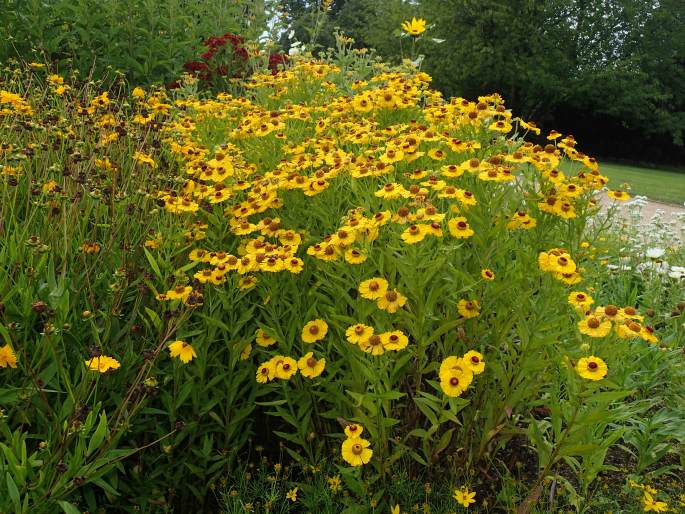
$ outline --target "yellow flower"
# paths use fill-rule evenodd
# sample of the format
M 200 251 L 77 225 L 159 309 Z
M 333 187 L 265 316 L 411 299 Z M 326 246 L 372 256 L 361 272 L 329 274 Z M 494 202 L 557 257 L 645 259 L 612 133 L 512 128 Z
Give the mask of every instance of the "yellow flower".
M 363 324 L 357 324 L 351 326 L 347 328 L 346 333 L 347 340 L 352 344 L 358 344 L 363 341 L 368 339 L 375 333 L 373 328 Z
M 666 502 L 660 501 L 655 500 L 650 492 L 645 491 L 643 496 L 644 512 L 668 512 L 669 508 Z
M 425 236 L 429 234 L 428 225 L 424 224 L 414 224 L 407 228 L 401 235 L 403 241 L 408 244 L 415 244 L 423 240 Z
M 10 367 L 15 369 L 17 366 L 17 358 L 15 353 L 13 349 L 7 344 L 0 348 L 0 368 Z
M 386 311 L 390 313 L 394 313 L 406 304 L 407 298 L 396 290 L 389 290 L 381 297 L 377 299 L 377 306 L 381 309 Z
M 171 290 L 167 291 L 166 298 L 170 300 L 183 300 L 187 299 L 190 294 L 191 294 L 193 290 L 192 286 L 184 286 L 180 285 Z
M 356 467 L 366 464 L 372 459 L 373 451 L 370 447 L 370 442 L 361 438 L 347 438 L 342 444 L 341 452 L 344 460 L 349 464 Z
M 120 363 L 115 359 L 111 357 L 105 356 L 100 356 L 98 357 L 94 357 L 84 362 L 90 371 L 95 371 L 100 373 L 104 373 L 110 370 L 115 370 L 120 368 Z
M 465 217 L 457 217 L 449 220 L 448 223 L 448 227 L 451 235 L 456 238 L 467 238 L 472 236 L 474 232 L 470 227 Z
M 138 87 L 135 87 L 132 92 L 132 96 L 138 99 L 144 98 L 145 96 L 145 92 L 142 88 Z
M 375 356 L 381 355 L 386 352 L 382 342 L 380 335 L 371 335 L 370 337 L 364 340 L 360 341 L 359 346 L 361 350 L 367 353 L 370 353 Z
M 576 365 L 576 372 L 583 378 L 595 381 L 603 379 L 606 375 L 608 370 L 606 363 L 600 358 L 593 356 L 579 359 Z
M 495 275 L 493 271 L 488 268 L 486 268 L 481 270 L 481 275 L 483 279 L 488 281 L 492 281 L 495 279 Z
M 52 84 L 56 85 L 60 85 L 64 83 L 64 78 L 58 75 L 54 74 L 48 76 L 47 80 Z
M 281 356 L 277 356 L 272 359 L 275 369 L 274 374 L 275 378 L 287 380 L 291 378 L 297 372 L 298 368 L 297 363 L 294 359 L 290 357 Z
M 314 378 L 322 374 L 324 370 L 326 362 L 325 358 L 317 359 L 313 357 L 313 352 L 309 352 L 296 362 L 298 367 L 304 377 L 309 378 Z
M 401 514 L 400 506 L 399 504 L 395 504 L 397 505 L 391 507 L 390 510 L 390 514 Z
M 47 193 L 54 192 L 59 188 L 58 184 L 53 180 L 51 180 L 42 185 L 42 189 L 44 193 Z
M 473 373 L 469 364 L 465 362 L 463 358 L 451 356 L 443 360 L 440 367 L 439 374 L 441 387 L 444 393 L 451 397 L 458 397 L 466 390 L 473 380 Z
M 360 264 L 366 261 L 368 257 L 367 252 L 353 248 L 349 248 L 351 249 L 347 249 L 344 255 L 346 261 L 351 264 Z
M 467 300 L 463 299 L 458 302 L 457 307 L 459 314 L 466 318 L 472 318 L 480 316 L 480 303 L 476 300 Z
M 589 316 L 579 322 L 578 323 L 578 328 L 581 333 L 595 338 L 605 337 L 610 332 L 612 325 L 611 321 L 606 319 L 603 320 L 594 316 Z
M 460 504 L 465 508 L 469 508 L 471 504 L 476 502 L 475 497 L 477 493 L 470 491 L 465 487 L 462 488 L 454 490 L 453 498 Z
M 286 498 L 294 502 L 296 502 L 297 501 L 298 487 L 295 487 L 295 488 L 291 490 L 286 494 Z
M 375 300 L 384 296 L 388 289 L 388 283 L 385 279 L 379 278 L 374 278 L 367 280 L 360 283 L 358 290 L 361 296 L 366 299 Z
M 256 374 L 256 379 L 258 383 L 267 383 L 275 378 L 275 365 L 271 360 L 261 364 L 258 368 Z
M 611 198 L 620 201 L 626 201 L 630 199 L 630 195 L 627 193 L 623 191 L 619 190 L 608 190 L 607 195 Z
M 479 374 L 483 372 L 485 368 L 485 362 L 482 354 L 476 351 L 472 350 L 463 355 L 463 361 L 469 368 L 474 374 Z
M 587 294 L 583 292 L 578 291 L 574 291 L 569 294 L 568 299 L 568 304 L 572 305 L 582 311 L 587 311 L 594 302 L 593 298 Z
M 258 280 L 257 278 L 251 275 L 241 277 L 239 281 L 237 286 L 239 290 L 244 291 L 249 289 L 253 287 L 257 284 Z
M 303 328 L 301 336 L 303 341 L 306 343 L 313 343 L 322 339 L 326 336 L 328 330 L 328 326 L 326 322 L 320 319 L 316 319 L 307 323 Z
M 267 347 L 272 345 L 276 343 L 276 339 L 268 335 L 264 330 L 260 328 L 255 333 L 256 338 L 256 342 L 259 346 L 263 347 Z
M 328 477 L 327 480 L 330 489 L 333 493 L 337 493 L 340 490 L 341 486 L 341 479 L 339 475 L 337 475 L 332 477 Z
M 359 438 L 364 430 L 362 426 L 356 423 L 351 423 L 344 428 L 345 435 L 349 438 Z
M 194 358 L 198 356 L 195 351 L 191 345 L 183 341 L 178 340 L 172 343 L 168 347 L 169 351 L 172 358 L 179 358 L 185 365 L 189 362 Z
M 140 163 L 149 165 L 152 168 L 156 168 L 157 166 L 156 162 L 154 160 L 150 155 L 140 152 L 136 151 L 133 157 L 135 161 Z
M 419 18 L 417 20 L 414 16 L 411 21 L 407 20 L 402 23 L 402 29 L 412 37 L 416 37 L 422 34 L 426 29 L 426 20 Z
M 393 331 L 379 334 L 380 339 L 384 349 L 389 350 L 398 351 L 403 349 L 407 347 L 408 343 L 408 337 L 402 332 L 398 330 Z

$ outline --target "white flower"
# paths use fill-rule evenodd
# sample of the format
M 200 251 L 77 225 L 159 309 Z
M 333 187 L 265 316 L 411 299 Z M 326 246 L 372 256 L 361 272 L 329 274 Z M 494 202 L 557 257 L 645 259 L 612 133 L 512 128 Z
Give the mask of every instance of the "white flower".
M 641 263 L 636 266 L 636 271 L 641 273 L 646 270 L 652 270 L 660 274 L 664 274 L 669 271 L 670 267 L 667 262 L 659 262 L 649 261 L 647 262 Z
M 648 248 L 646 252 L 646 257 L 650 258 L 651 259 L 657 259 L 661 257 L 665 254 L 665 250 L 661 248 L 655 247 L 651 247 L 653 248 Z

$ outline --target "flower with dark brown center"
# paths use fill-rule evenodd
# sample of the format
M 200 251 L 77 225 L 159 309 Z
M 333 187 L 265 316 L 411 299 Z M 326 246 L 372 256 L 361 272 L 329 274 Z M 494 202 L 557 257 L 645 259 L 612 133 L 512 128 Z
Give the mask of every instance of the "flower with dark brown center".
M 616 316 L 618 313 L 618 308 L 613 305 L 609 305 L 605 307 L 604 311 L 607 316 Z

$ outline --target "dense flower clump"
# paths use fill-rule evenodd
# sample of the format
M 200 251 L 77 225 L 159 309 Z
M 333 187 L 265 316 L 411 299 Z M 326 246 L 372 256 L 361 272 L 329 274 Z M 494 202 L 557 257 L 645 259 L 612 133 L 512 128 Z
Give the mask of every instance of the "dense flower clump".
M 431 76 L 412 68 L 369 67 L 352 72 L 336 62 L 272 57 L 269 66 L 255 74 L 241 73 L 251 56 L 240 36 L 209 37 L 201 60 L 186 65 L 191 74 L 170 91 L 134 89 L 126 101 L 107 91 L 82 98 L 58 74 L 45 77 L 45 91 L 56 112 L 39 120 L 33 114 L 45 107 L 27 94 L 0 90 L 2 190 L 17 219 L 48 220 L 11 255 L 29 265 L 8 264 L 7 295 L 35 295 L 0 313 L 0 372 L 12 383 L 37 390 L 31 409 L 51 405 L 43 396 L 66 390 L 72 406 L 89 403 L 102 414 L 76 416 L 66 407 L 68 434 L 103 427 L 87 453 L 104 466 L 96 447 L 116 443 L 124 430 L 131 430 L 132 447 L 150 445 L 146 433 L 154 427 L 169 456 L 186 442 L 211 454 L 239 453 L 253 437 L 279 438 L 291 459 L 312 466 L 331 457 L 348 485 L 364 496 L 361 472 L 386 480 L 399 461 L 460 471 L 464 485 L 454 491 L 454 499 L 466 508 L 477 500 L 467 470 L 485 469 L 515 436 L 539 450 L 541 484 L 557 463 L 602 449 L 610 423 L 597 422 L 638 387 L 641 362 L 658 359 L 675 341 L 662 337 L 635 295 L 620 296 L 596 286 L 601 233 L 586 223 L 600 211 L 596 196 L 608 183 L 596 160 L 582 152 L 573 135 L 549 132 L 513 115 L 499 94 L 447 99 L 430 87 Z M 199 97 L 188 84 L 217 75 L 243 78 L 240 91 Z M 159 433 L 160 422 L 137 427 L 132 418 L 166 414 L 173 433 Z M 227 51 L 240 69 L 211 69 L 210 63 Z M 426 30 L 424 20 L 413 20 L 403 29 L 416 39 Z M 221 462 L 204 475 L 197 492 L 222 473 Z M 607 197 L 618 202 L 630 198 L 626 192 L 610 190 Z M 188 417 L 200 421 L 191 430 L 178 418 L 189 411 Z M 11 192 L 22 186 L 30 202 L 17 201 Z M 297 503 L 304 493 L 296 486 L 287 497 Z M 35 155 L 63 160 L 45 167 Z M 46 341 L 39 351 L 32 345 L 35 338 Z

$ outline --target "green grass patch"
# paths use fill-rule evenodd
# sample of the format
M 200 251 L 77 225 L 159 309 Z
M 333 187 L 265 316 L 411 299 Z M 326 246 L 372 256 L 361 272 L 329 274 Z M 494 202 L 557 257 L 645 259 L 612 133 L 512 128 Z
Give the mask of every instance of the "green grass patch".
M 643 195 L 653 200 L 675 203 L 681 205 L 685 202 L 685 171 L 681 172 L 614 164 L 600 164 L 600 172 L 610 178 L 610 187 L 617 188 L 624 183 L 630 184 L 631 195 Z

